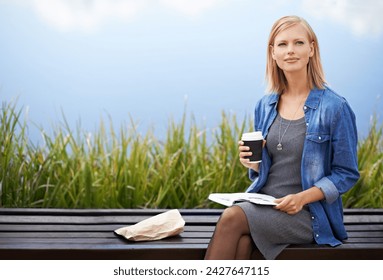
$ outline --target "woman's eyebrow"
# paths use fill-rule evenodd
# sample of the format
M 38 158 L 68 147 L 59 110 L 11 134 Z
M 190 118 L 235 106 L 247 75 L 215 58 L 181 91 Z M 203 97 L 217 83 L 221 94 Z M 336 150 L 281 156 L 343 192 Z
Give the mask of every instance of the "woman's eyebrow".
M 275 40 L 274 44 L 285 43 L 289 41 L 295 42 L 300 41 L 309 41 L 305 38 L 301 37 L 297 38 L 291 39 L 285 39 Z
M 302 37 L 298 37 L 296 38 L 290 39 L 292 38 L 285 39 L 281 39 L 274 41 L 277 42 L 283 42 L 291 40 L 294 41 L 303 40 L 307 40 L 306 38 Z

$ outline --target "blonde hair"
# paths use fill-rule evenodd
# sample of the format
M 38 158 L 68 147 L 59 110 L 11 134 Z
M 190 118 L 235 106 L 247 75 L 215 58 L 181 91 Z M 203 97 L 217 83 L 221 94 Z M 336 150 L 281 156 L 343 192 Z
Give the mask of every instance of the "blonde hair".
M 317 38 L 312 28 L 303 18 L 296 16 L 285 16 L 276 21 L 272 27 L 269 37 L 268 42 L 266 74 L 266 81 L 268 85 L 267 91 L 281 94 L 287 87 L 287 80 L 282 70 L 278 67 L 276 62 L 272 56 L 272 50 L 271 46 L 273 46 L 275 38 L 280 32 L 288 28 L 297 24 L 301 24 L 307 31 L 309 42 L 313 42 L 314 52 L 313 56 L 309 60 L 307 68 L 308 77 L 308 81 L 310 89 L 316 88 L 323 89 L 326 83 L 320 57 L 319 47 Z

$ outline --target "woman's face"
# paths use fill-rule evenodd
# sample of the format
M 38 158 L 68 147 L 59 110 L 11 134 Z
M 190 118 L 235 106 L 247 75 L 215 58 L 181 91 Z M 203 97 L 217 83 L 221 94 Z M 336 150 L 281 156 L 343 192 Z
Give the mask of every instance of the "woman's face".
M 271 47 L 272 57 L 276 62 L 279 68 L 281 68 L 285 73 L 302 72 L 306 73 L 307 69 L 307 65 L 309 61 L 309 58 L 313 56 L 314 52 L 313 42 L 309 42 L 309 41 L 306 29 L 299 23 L 280 32 L 275 38 L 274 43 Z

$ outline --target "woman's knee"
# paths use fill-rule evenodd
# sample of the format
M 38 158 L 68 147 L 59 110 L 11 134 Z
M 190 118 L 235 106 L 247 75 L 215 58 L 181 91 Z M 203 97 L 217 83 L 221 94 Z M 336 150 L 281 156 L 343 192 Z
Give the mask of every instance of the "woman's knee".
M 221 229 L 232 230 L 230 229 L 235 230 L 241 232 L 242 234 L 248 232 L 248 225 L 247 218 L 245 214 L 242 209 L 238 206 L 232 206 L 232 207 L 225 209 L 220 218 L 218 222 L 217 227 L 220 227 Z

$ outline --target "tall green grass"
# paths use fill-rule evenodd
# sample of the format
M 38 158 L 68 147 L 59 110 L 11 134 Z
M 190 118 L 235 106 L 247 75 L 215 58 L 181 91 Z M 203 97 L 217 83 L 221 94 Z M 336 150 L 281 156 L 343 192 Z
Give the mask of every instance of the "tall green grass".
M 82 131 L 80 126 L 73 132 L 64 118 L 64 125 L 54 128 L 53 137 L 41 131 L 45 145 L 33 146 L 28 139 L 28 124 L 21 119 L 21 111 L 16 110 L 15 105 L 3 104 L 1 110 L 0 142 L 1 147 L 0 162 L 0 182 L 1 186 L 0 201 L 2 207 L 45 207 L 68 208 L 188 208 L 217 206 L 206 201 L 210 192 L 223 192 L 244 191 L 248 184 L 246 170 L 239 164 L 238 157 L 237 143 L 243 131 L 252 125 L 244 121 L 239 125 L 235 116 L 223 113 L 220 125 L 213 130 L 199 129 L 193 119 L 189 123 L 185 114 L 180 123 L 170 120 L 166 138 L 161 141 L 155 137 L 151 129 L 144 136 L 138 132 L 133 122 L 116 130 L 110 120 L 108 124 L 102 121 L 97 132 L 92 134 Z
M 353 188 L 343 196 L 343 203 L 345 207 L 356 208 L 383 208 L 383 130 L 383 126 L 378 127 L 377 118 L 378 117 L 374 116 L 368 136 L 358 143 L 358 166 L 361 177 Z
M 154 136 L 154 131 L 149 129 L 144 135 L 139 132 L 133 120 L 117 129 L 113 125 L 112 119 L 106 123 L 102 120 L 96 132 L 90 133 L 85 131 L 78 125 L 73 132 L 63 116 L 63 125 L 53 128 L 53 133 L 48 134 L 41 129 L 43 144 L 35 145 L 28 140 L 29 124 L 22 117 L 22 110 L 17 110 L 16 105 L 3 103 L 1 108 L 0 125 L 0 207 L 86 208 L 196 208 L 220 206 L 207 200 L 208 195 L 212 192 L 240 192 L 245 190 L 249 183 L 246 169 L 239 163 L 237 142 L 243 131 L 251 130 L 252 126 L 251 119 L 238 120 L 236 116 L 223 112 L 219 126 L 212 130 L 199 128 L 192 117 L 189 121 L 185 113 L 181 121 L 169 120 L 166 138 L 161 140 Z M 369 136 L 360 142 L 358 152 L 360 169 L 362 177 L 356 186 L 344 196 L 345 207 L 383 207 L 383 175 L 382 129 L 375 123 L 371 128 Z

